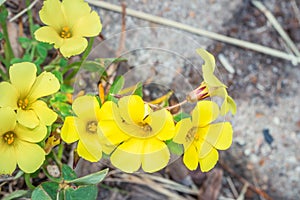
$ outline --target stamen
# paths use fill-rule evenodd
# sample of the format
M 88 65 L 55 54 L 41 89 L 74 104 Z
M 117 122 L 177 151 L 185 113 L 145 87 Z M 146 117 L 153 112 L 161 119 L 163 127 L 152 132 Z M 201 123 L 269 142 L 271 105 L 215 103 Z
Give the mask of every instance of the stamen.
M 9 145 L 10 145 L 14 142 L 15 138 L 15 134 L 12 132 L 8 132 L 4 134 L 3 137 L 4 142 L 8 144 Z
M 27 98 L 25 99 L 19 99 L 17 103 L 18 107 L 24 110 L 27 108 L 29 101 Z
M 71 37 L 72 35 L 69 27 L 65 26 L 66 27 L 63 27 L 60 33 L 61 38 L 62 38 L 66 39 Z
M 93 134 L 97 132 L 97 125 L 98 125 L 97 121 L 89 121 L 86 126 L 86 131 L 92 134 Z
M 192 142 L 194 140 L 198 140 L 199 138 L 199 136 L 196 131 L 197 131 L 197 127 L 194 127 L 190 129 L 187 134 L 185 138 L 186 142 Z

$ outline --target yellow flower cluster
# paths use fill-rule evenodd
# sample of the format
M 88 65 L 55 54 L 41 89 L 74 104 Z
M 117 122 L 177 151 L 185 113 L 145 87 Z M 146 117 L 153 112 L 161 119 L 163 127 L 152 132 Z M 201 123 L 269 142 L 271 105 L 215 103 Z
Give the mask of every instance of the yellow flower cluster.
M 214 75 L 215 65 L 214 57 L 206 51 L 201 49 L 197 49 L 197 53 L 203 58 L 205 62 L 202 68 L 204 80 L 199 87 L 187 95 L 187 101 L 199 101 L 191 114 L 191 117 L 182 119 L 175 124 L 172 115 L 167 108 L 161 108 L 157 110 L 152 110 L 150 106 L 142 100 L 140 96 L 135 95 L 123 96 L 116 103 L 112 101 L 107 101 L 100 107 L 96 97 L 90 96 L 83 96 L 76 98 L 72 106 L 73 110 L 76 116 L 67 117 L 61 131 L 61 137 L 65 142 L 70 143 L 78 141 L 77 150 L 78 154 L 83 158 L 92 162 L 100 161 L 103 152 L 110 156 L 111 164 L 125 172 L 131 173 L 141 169 L 146 172 L 154 172 L 162 169 L 167 166 L 170 160 L 170 152 L 166 141 L 172 141 L 183 146 L 184 151 L 183 160 L 188 169 L 195 170 L 200 163 L 200 169 L 204 172 L 208 171 L 214 167 L 218 160 L 218 150 L 225 150 L 229 148 L 232 142 L 232 137 L 233 131 L 230 122 L 222 122 L 214 123 L 220 115 L 224 115 L 230 110 L 234 115 L 236 111 L 236 106 L 233 100 L 227 93 L 226 86 Z M 216 103 L 205 99 L 212 96 L 218 96 L 224 99 L 220 109 Z
M 45 158 L 45 152 L 37 143 L 44 139 L 47 133 L 47 129 L 46 126 L 50 126 L 57 118 L 57 114 L 49 108 L 45 102 L 39 99 L 54 93 L 58 91 L 60 87 L 59 81 L 52 73 L 44 72 L 36 77 L 37 70 L 35 65 L 33 63 L 23 62 L 11 66 L 9 70 L 10 82 L 0 82 L 0 109 L 0 160 L 5 161 L 6 162 L 0 162 L 0 174 L 11 174 L 18 164 L 20 169 L 27 173 L 31 173 L 37 170 L 41 165 Z

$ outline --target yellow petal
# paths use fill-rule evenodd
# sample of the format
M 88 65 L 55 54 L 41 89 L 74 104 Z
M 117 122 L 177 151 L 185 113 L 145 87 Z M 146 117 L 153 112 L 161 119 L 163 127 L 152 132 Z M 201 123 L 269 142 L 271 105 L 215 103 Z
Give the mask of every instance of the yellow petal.
M 98 102 L 96 98 L 94 96 L 90 96 L 84 95 L 85 96 L 81 96 L 75 99 L 72 105 L 72 108 L 74 112 L 78 117 L 78 118 L 83 119 L 87 121 L 97 121 L 97 112 L 100 111 L 100 107 Z
M 95 11 L 92 11 L 91 13 L 84 16 L 80 17 L 73 28 L 73 32 L 74 36 L 80 36 L 91 37 L 96 36 L 101 32 L 102 26 L 100 19 L 98 15 Z
M 28 98 L 30 102 L 34 102 L 36 99 L 50 95 L 58 91 L 60 87 L 60 84 L 58 80 L 52 73 L 48 72 L 44 72 L 38 76 L 29 93 Z
M 31 143 L 35 143 L 39 142 L 45 138 L 47 133 L 47 129 L 46 126 L 39 124 L 36 128 L 32 129 L 27 128 L 19 124 L 16 127 L 16 129 L 14 131 L 17 135 L 18 138 L 24 141 L 31 142 Z
M 213 168 L 216 164 L 218 160 L 219 154 L 218 156 L 218 151 L 214 149 L 212 149 L 212 151 L 205 157 L 201 159 L 199 159 L 200 167 L 201 171 L 203 172 L 207 172 Z
M 92 153 L 91 155 L 88 150 L 85 147 L 81 141 L 79 141 L 77 147 L 77 149 L 78 155 L 86 160 L 90 161 L 91 162 L 96 162 L 100 160 L 102 156 L 102 153 L 100 153 L 98 157 L 94 157 Z
M 141 97 L 136 95 L 129 95 L 131 96 L 126 96 L 122 98 L 118 101 L 118 104 L 121 116 L 126 122 L 130 124 L 134 123 L 138 124 L 138 123 L 142 122 L 143 118 L 144 118 L 145 110 L 144 103 Z
M 202 66 L 203 77 L 205 82 L 210 86 L 215 87 L 227 87 L 213 74 L 215 69 L 215 61 L 214 56 L 207 51 L 203 49 L 197 49 L 196 52 L 201 56 L 205 63 Z
M 47 25 L 52 26 L 57 32 L 60 31 L 61 28 L 66 25 L 66 21 L 65 17 L 63 13 L 62 6 L 61 2 L 58 0 L 48 0 L 44 1 L 42 9 L 39 11 L 39 15 L 42 22 Z
M 45 159 L 45 152 L 39 145 L 30 143 L 20 140 L 16 140 L 15 142 L 19 145 L 15 145 L 15 154 L 19 168 L 26 173 L 32 173 L 39 169 L 40 167 L 43 163 Z
M 72 27 L 78 23 L 79 19 L 80 19 L 86 15 L 90 14 L 91 9 L 87 3 L 81 0 L 73 1 L 75 0 L 64 0 L 62 3 L 65 15 L 68 21 L 68 24 Z
M 26 110 L 18 109 L 17 114 L 17 120 L 20 124 L 24 126 L 32 129 L 36 127 L 40 124 L 40 122 L 36 114 L 33 110 Z
M 160 170 L 165 167 L 168 163 L 170 158 L 170 153 L 165 143 L 157 139 L 149 139 L 144 142 L 144 152 L 142 158 L 142 168 L 145 172 L 152 173 Z
M 158 138 L 161 140 L 168 140 L 172 138 L 174 136 L 175 132 L 175 127 L 172 115 L 171 116 L 170 112 L 165 109 L 161 109 L 161 110 L 153 112 L 150 112 L 149 116 L 143 121 L 147 122 L 150 125 L 154 134 L 157 134 L 157 138 Z
M 132 139 L 126 141 L 119 146 L 118 147 L 112 154 L 110 158 L 111 159 L 111 163 L 116 167 L 125 172 L 130 173 L 137 171 L 140 168 L 142 160 L 142 156 L 143 150 L 144 142 L 145 141 L 132 138 Z
M 114 102 L 110 101 L 106 101 L 102 106 L 100 110 L 99 116 L 100 114 L 100 117 L 101 115 L 100 120 L 108 121 L 106 120 L 115 120 L 114 116 L 114 112 L 112 111 L 118 111 L 118 107 L 117 106 Z
M 102 154 L 102 147 L 100 139 L 100 135 L 98 132 L 92 133 L 87 130 L 87 125 L 88 125 L 86 121 L 83 121 L 77 118 L 75 118 L 75 126 L 76 126 L 79 138 L 80 142 L 81 141 L 85 148 L 94 158 L 99 160 L 101 158 Z
M 30 108 L 34 110 L 34 112 L 35 112 L 42 123 L 48 126 L 52 125 L 52 123 L 54 123 L 57 118 L 57 114 L 52 110 L 49 108 L 48 107 L 46 103 L 40 100 L 38 100 L 31 104 Z
M 229 148 L 232 142 L 232 136 L 233 132 L 231 124 L 228 122 L 224 122 L 222 123 L 212 124 L 204 128 L 199 129 L 199 133 L 200 137 L 204 140 L 209 143 L 217 149 L 221 150 L 225 150 Z
M 36 39 L 37 40 L 43 42 L 54 44 L 55 49 L 56 48 L 60 48 L 63 43 L 64 40 L 60 36 L 58 32 L 52 27 L 48 26 L 44 26 L 35 31 L 34 35 Z
M 68 58 L 75 55 L 81 54 L 86 48 L 88 44 L 87 40 L 85 38 L 79 37 L 70 37 L 72 38 L 65 39 L 63 43 L 60 48 L 60 51 L 64 57 Z
M 207 125 L 216 119 L 219 115 L 219 108 L 217 104 L 211 101 L 199 101 L 196 106 L 192 112 L 192 120 L 193 126 L 198 127 L 202 127 Z
M 66 117 L 62 128 L 61 131 L 61 137 L 63 140 L 64 141 L 68 143 L 72 143 L 78 140 L 79 140 L 78 130 L 77 129 L 75 123 L 75 117 L 67 116 L 69 117 Z
M 190 145 L 187 149 L 186 148 L 183 156 L 183 161 L 187 168 L 191 170 L 195 170 L 197 168 L 198 164 L 198 154 L 196 149 L 194 145 Z
M 0 108 L 0 135 L 1 135 L 9 131 L 15 130 L 14 129 L 16 125 L 16 115 L 14 111 L 9 107 L 4 107 L 6 108 Z
M 225 115 L 229 110 L 234 116 L 236 112 L 236 106 L 235 102 L 231 97 L 227 95 L 223 102 L 221 106 L 221 115 Z
M 9 71 L 10 77 L 11 82 L 14 87 L 20 92 L 20 96 L 21 98 L 25 98 L 29 92 L 36 79 L 36 74 L 37 70 L 35 65 L 33 63 L 25 62 L 21 62 L 23 63 L 18 63 L 11 66 Z
M 196 147 L 198 151 L 198 156 L 199 158 L 203 158 L 207 156 L 214 148 L 211 144 L 200 138 L 197 142 L 195 142 Z
M 117 145 L 126 140 L 129 138 L 129 135 L 128 135 L 121 130 L 116 122 L 112 121 L 100 121 L 99 123 L 99 127 L 101 130 L 101 131 L 108 141 L 113 145 Z
M 186 140 L 186 137 L 188 133 L 192 128 L 193 126 L 191 121 L 190 118 L 185 118 L 181 120 L 176 124 L 176 126 L 175 135 L 173 139 L 173 141 L 179 144 L 187 144 L 190 142 Z
M 6 94 L 0 96 L 0 107 L 4 107 L 8 106 L 14 109 L 17 109 L 17 102 L 19 98 L 19 94 L 14 86 L 7 82 L 1 82 L 0 85 L 0 94 Z
M 215 60 L 214 56 L 207 51 L 203 49 L 196 49 L 196 51 L 201 57 L 204 61 L 205 63 L 203 67 L 202 66 L 202 70 L 204 67 L 205 71 L 205 72 L 209 73 L 213 73 L 215 69 Z
M 8 145 L 2 142 L 4 141 L 1 138 L 0 143 L 0 161 L 1 159 L 0 166 L 0 175 L 5 174 L 11 175 L 14 171 L 16 168 L 17 161 L 16 160 L 15 152 L 13 146 Z

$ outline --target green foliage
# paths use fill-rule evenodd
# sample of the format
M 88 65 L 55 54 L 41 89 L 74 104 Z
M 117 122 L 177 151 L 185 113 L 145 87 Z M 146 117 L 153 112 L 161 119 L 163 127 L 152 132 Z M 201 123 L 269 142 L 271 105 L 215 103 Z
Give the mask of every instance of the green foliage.
M 181 112 L 179 113 L 173 117 L 173 118 L 175 122 L 179 122 L 181 120 L 185 118 L 187 118 L 192 117 L 190 115 L 184 112 Z
M 52 45 L 46 43 L 40 42 L 34 39 L 32 39 L 25 37 L 20 37 L 19 40 L 19 42 L 21 46 L 25 51 L 25 52 L 22 58 L 14 58 L 11 60 L 11 64 L 22 62 L 32 62 L 39 66 L 44 62 L 48 54 L 48 51 L 52 49 Z M 39 69 L 39 72 L 41 72 L 41 69 Z
M 32 200 L 41 200 L 39 199 L 54 200 L 58 199 L 65 200 L 72 200 L 76 199 L 81 200 L 81 199 L 92 200 L 97 198 L 98 189 L 97 188 L 97 184 L 101 182 L 104 178 L 108 172 L 108 169 L 103 170 L 80 178 L 78 178 L 75 172 L 67 165 L 62 165 L 62 176 L 60 181 L 52 182 L 44 182 L 34 189 L 31 196 Z
M 169 140 L 167 141 L 166 142 L 166 143 L 171 153 L 175 154 L 176 155 L 182 155 L 183 153 L 183 146 L 180 144 L 178 144 L 172 141 L 173 140 Z
M 109 93 L 107 99 L 108 101 L 112 101 L 116 102 L 118 100 L 113 96 L 119 93 L 123 87 L 125 82 L 125 80 L 123 76 L 120 76 L 116 78 L 113 83 L 109 91 Z
M 0 32 L 0 40 L 4 39 L 3 38 L 3 34 L 4 33 Z
M 68 102 L 68 98 L 66 94 L 69 93 L 70 95 L 70 86 L 63 86 L 62 84 L 61 88 L 63 88 L 61 92 L 58 92 L 55 94 L 53 96 L 49 101 L 51 106 L 56 110 L 60 117 L 64 119 L 66 116 L 70 116 L 73 114 L 72 111 L 72 107 L 70 103 Z M 73 88 L 72 89 L 73 91 Z
M 19 199 L 20 197 L 24 197 L 28 195 L 29 193 L 29 191 L 25 190 L 19 190 L 15 191 L 11 193 L 7 196 L 1 199 L 4 200 L 8 200 Z
M 143 97 L 143 84 L 139 82 L 140 83 L 137 83 L 133 92 L 133 95 L 137 95 L 141 97 Z

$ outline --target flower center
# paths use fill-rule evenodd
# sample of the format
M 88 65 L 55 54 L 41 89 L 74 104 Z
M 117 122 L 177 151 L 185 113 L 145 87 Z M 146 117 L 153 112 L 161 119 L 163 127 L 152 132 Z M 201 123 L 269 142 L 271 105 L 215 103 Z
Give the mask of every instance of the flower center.
M 25 99 L 19 99 L 17 103 L 18 107 L 24 110 L 27 108 L 29 101 L 26 97 Z
M 60 33 L 60 37 L 66 39 L 71 37 L 72 35 L 69 27 L 65 26 L 66 27 L 63 27 Z
M 89 133 L 93 134 L 97 132 L 97 125 L 98 125 L 97 121 L 89 121 L 86 126 L 86 131 Z
M 190 129 L 187 134 L 185 138 L 186 142 L 191 142 L 195 140 L 198 140 L 199 138 L 199 136 L 197 132 L 197 127 L 194 127 Z
M 12 132 L 8 132 L 4 134 L 3 137 L 4 142 L 8 144 L 9 145 L 10 145 L 14 142 L 15 136 L 16 135 Z

